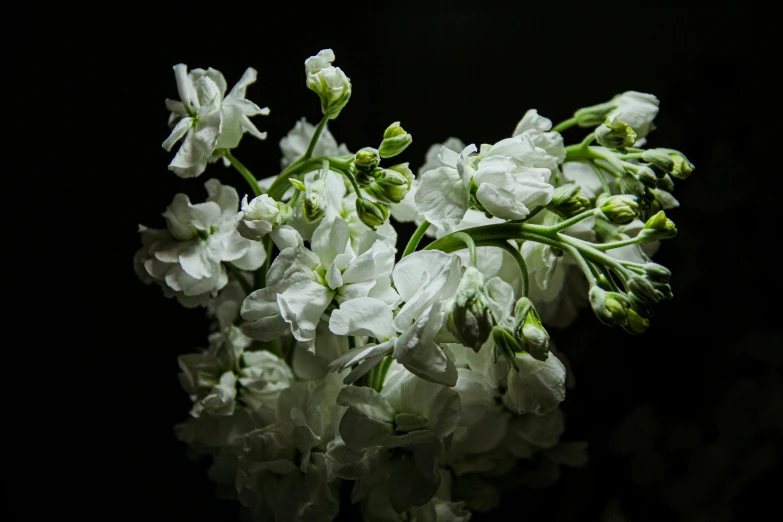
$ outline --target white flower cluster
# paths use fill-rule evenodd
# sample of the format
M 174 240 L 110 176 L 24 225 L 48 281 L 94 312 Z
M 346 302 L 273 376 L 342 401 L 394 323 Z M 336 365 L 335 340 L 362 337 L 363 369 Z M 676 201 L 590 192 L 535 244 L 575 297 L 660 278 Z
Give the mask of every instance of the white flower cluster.
M 486 511 L 498 505 L 501 491 L 510 482 L 544 485 L 556 479 L 559 465 L 579 466 L 586 462 L 585 443 L 561 442 L 565 419 L 560 406 L 572 381 L 564 355 L 556 350 L 544 325 L 566 327 L 588 301 L 601 322 L 638 334 L 648 327 L 654 304 L 671 297 L 668 270 L 648 260 L 659 241 L 677 233 L 663 211 L 675 206 L 672 177 L 686 178 L 694 168 L 682 154 L 670 149 L 631 149 L 626 136 L 644 137 L 651 129 L 658 101 L 650 95 L 627 93 L 556 126 L 532 109 L 522 117 L 510 138 L 477 147 L 452 138 L 431 148 L 416 178 L 407 163 L 383 167 L 380 162 L 403 152 L 413 139 L 397 122 L 388 127 L 377 147 L 363 147 L 354 155 L 325 128 L 347 105 L 353 87 L 328 48 L 306 61 L 306 85 L 320 97 L 324 118 L 317 127 L 302 119 L 280 143 L 282 173 L 258 181 L 229 152 L 245 131 L 262 138 L 247 116 L 267 113 L 245 98 L 245 86 L 256 79 L 252 68 L 226 97 L 221 73 L 174 66 L 182 102 L 167 102 L 176 125 L 164 148 L 186 137 L 170 168 L 182 176 L 198 176 L 214 158 L 228 157 L 254 191 L 240 200 L 236 190 L 210 178 L 207 202 L 195 204 L 179 193 L 164 213 L 167 229 L 140 228 L 143 244 L 134 261 L 141 280 L 156 283 L 187 307 L 205 306 L 216 327 L 206 350 L 179 357 L 181 384 L 193 402 L 191 417 L 177 428 L 178 437 L 213 460 L 209 475 L 224 496 L 237 499 L 255 520 L 333 520 L 340 511 L 340 489 L 345 487 L 365 520 L 469 521 L 472 511 Z M 579 144 L 565 147 L 560 131 L 599 116 L 607 120 Z M 389 216 L 398 221 L 414 221 L 419 227 L 402 249 Z M 617 142 L 616 147 L 590 145 L 595 139 Z M 424 235 L 435 240 L 421 248 Z

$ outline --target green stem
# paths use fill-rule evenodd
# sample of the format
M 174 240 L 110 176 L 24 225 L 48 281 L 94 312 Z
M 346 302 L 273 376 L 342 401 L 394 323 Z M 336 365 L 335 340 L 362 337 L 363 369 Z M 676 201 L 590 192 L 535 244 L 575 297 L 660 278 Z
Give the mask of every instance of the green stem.
M 244 277 L 239 269 L 231 263 L 225 261 L 224 264 L 239 283 L 242 287 L 246 295 L 248 295 L 254 291 L 250 283 Z
M 262 266 L 254 273 L 254 287 L 257 289 L 265 288 L 266 284 L 266 277 L 271 264 L 272 251 L 273 243 L 270 237 L 267 235 L 262 239 L 262 243 L 264 246 L 266 254 L 266 258 Z
M 470 256 L 470 260 L 471 266 L 476 267 L 477 262 L 476 255 L 476 245 L 473 239 L 470 235 L 460 231 L 452 234 L 452 237 L 461 241 L 466 245 L 469 251 Z M 429 246 L 424 249 L 425 250 L 429 249 Z
M 392 356 L 386 356 L 377 367 L 373 369 L 373 371 L 377 370 L 374 381 L 373 385 L 373 389 L 380 393 L 383 388 L 384 381 L 393 360 Z
M 530 226 L 541 227 L 536 229 L 542 233 L 549 234 L 559 232 L 566 229 L 575 224 L 594 215 L 595 213 L 595 209 L 590 209 L 571 218 L 551 226 L 529 225 Z
M 357 196 L 357 199 L 363 199 L 362 193 L 360 188 L 355 178 L 351 172 L 347 170 L 341 172 L 350 182 Z
M 594 161 L 590 161 L 589 163 L 593 170 L 596 176 L 599 180 L 605 193 L 609 195 L 613 194 L 607 180 L 602 171 Z
M 643 240 L 637 236 L 626 240 L 600 244 L 594 244 L 593 248 L 600 251 L 604 251 L 643 242 Z
M 566 245 L 564 244 L 559 247 L 570 254 L 581 268 L 586 278 L 587 278 L 591 285 L 595 285 L 597 281 L 594 273 L 590 266 L 579 251 L 571 245 Z
M 268 194 L 274 199 L 279 201 L 290 187 L 288 179 L 302 172 L 308 172 L 319 169 L 321 167 L 323 159 L 327 159 L 330 165 L 330 169 L 343 173 L 349 171 L 353 156 L 320 156 L 307 159 L 301 158 L 282 171 L 271 185 Z
M 307 150 L 304 155 L 302 159 L 305 160 L 309 159 L 312 155 L 319 138 L 329 118 L 326 116 L 324 116 L 315 131 L 312 137 Z
M 404 257 L 414 252 L 431 223 L 426 220 L 424 220 L 418 227 L 411 237 L 402 255 Z
M 562 132 L 567 129 L 577 124 L 579 120 L 575 117 L 571 118 L 563 121 L 556 125 L 551 131 L 558 132 Z
M 522 290 L 522 296 L 527 297 L 529 292 L 529 275 L 525 260 L 519 250 L 505 241 L 496 241 L 498 242 L 489 243 L 483 246 L 493 246 L 507 251 L 515 260 L 519 266 L 521 271 L 523 287 Z
M 264 193 L 263 189 L 259 185 L 257 180 L 247 168 L 237 159 L 231 154 L 229 150 L 225 150 L 224 156 L 245 179 L 251 187 L 255 196 L 258 196 Z

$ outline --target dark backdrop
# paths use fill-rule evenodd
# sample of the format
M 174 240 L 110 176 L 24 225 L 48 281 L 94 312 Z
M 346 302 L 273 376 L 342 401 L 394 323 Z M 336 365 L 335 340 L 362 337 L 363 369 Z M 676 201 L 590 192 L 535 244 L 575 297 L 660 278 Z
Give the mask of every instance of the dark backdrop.
M 769 44 L 760 12 L 712 14 L 678 9 L 615 10 L 603 5 L 576 12 L 564 3 L 549 13 L 440 4 L 439 8 L 382 12 L 330 1 L 315 9 L 302 4 L 227 8 L 223 6 L 56 8 L 41 4 L 27 21 L 15 86 L 24 94 L 10 102 L 29 150 L 16 155 L 16 212 L 36 233 L 19 238 L 30 273 L 19 273 L 20 319 L 33 321 L 24 341 L 14 343 L 22 385 L 13 402 L 20 412 L 18 438 L 29 452 L 11 454 L 17 513 L 32 521 L 45 509 L 91 518 L 138 516 L 175 520 L 235 520 L 236 506 L 215 498 L 203 464 L 190 463 L 172 428 L 186 417 L 189 401 L 177 382 L 176 356 L 206 344 L 204 312 L 187 310 L 136 280 L 131 259 L 139 244 L 136 225 L 163 226 L 162 212 L 176 191 L 204 199 L 203 182 L 213 175 L 244 190 L 238 174 L 217 164 L 196 180 L 181 180 L 165 169 L 172 156 L 159 146 L 168 134 L 164 98 L 178 98 L 171 65 L 220 69 L 231 87 L 248 65 L 258 69 L 259 81 L 248 89 L 248 98 L 271 109 L 271 116 L 254 119 L 270 136 L 264 143 L 246 137 L 236 154 L 259 178 L 278 173 L 278 141 L 302 115 L 315 124 L 320 115 L 317 97 L 304 87 L 303 59 L 329 46 L 353 83 L 353 98 L 330 130 L 353 150 L 376 143 L 386 125 L 399 119 L 415 140 L 401 159 L 419 166 L 429 145 L 454 135 L 467 143 L 493 142 L 508 136 L 528 107 L 558 122 L 576 110 L 627 90 L 655 93 L 662 103 L 650 144 L 683 150 L 698 168 L 688 181 L 678 182 L 675 194 L 683 206 L 671 214 L 681 233 L 663 245 L 655 260 L 671 268 L 675 299 L 662 305 L 650 330 L 640 338 L 600 326 L 588 309 L 569 329 L 550 333 L 570 360 L 578 383 L 563 405 L 568 416 L 565 440 L 588 440 L 591 462 L 583 469 L 565 469 L 558 484 L 542 491 L 519 490 L 507 495 L 501 510 L 475 520 L 491 520 L 502 513 L 544 521 L 615 520 L 605 513 L 619 509 L 631 520 L 720 520 L 749 520 L 773 505 L 770 490 L 780 449 L 781 339 L 776 307 L 764 297 L 780 288 L 770 224 L 780 199 L 762 159 L 770 154 L 779 88 L 767 80 L 761 54 Z M 582 136 L 574 129 L 564 134 L 570 143 Z

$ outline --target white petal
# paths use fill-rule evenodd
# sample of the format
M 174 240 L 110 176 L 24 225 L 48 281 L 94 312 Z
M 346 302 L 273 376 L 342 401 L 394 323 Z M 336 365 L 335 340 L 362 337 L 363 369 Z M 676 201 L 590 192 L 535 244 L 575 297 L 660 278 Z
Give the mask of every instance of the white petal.
M 332 220 L 323 220 L 314 233 L 311 243 L 311 250 L 320 258 L 322 266 L 327 267 L 332 263 L 337 255 L 344 253 L 349 242 L 350 238 L 347 223 L 341 218 L 337 217 Z
M 392 325 L 392 310 L 385 302 L 373 298 L 365 297 L 347 301 L 341 304 L 339 309 L 332 312 L 329 326 L 331 331 L 338 335 L 361 336 L 371 336 L 381 341 L 385 341 L 395 335 L 395 331 Z
M 291 325 L 292 333 L 297 340 L 304 342 L 313 340 L 315 336 L 315 330 L 323 313 L 333 298 L 334 293 L 327 288 L 313 281 L 301 281 L 292 285 L 283 293 L 278 295 L 277 301 L 283 318 Z
M 184 118 L 179 121 L 167 139 L 163 142 L 162 146 L 166 151 L 170 151 L 174 144 L 180 140 L 184 136 L 185 136 L 193 124 L 193 118 Z
M 440 167 L 423 174 L 415 196 L 416 204 L 424 218 L 434 224 L 448 231 L 462 220 L 468 208 L 469 198 L 468 190 L 465 186 L 456 169 L 448 167 Z

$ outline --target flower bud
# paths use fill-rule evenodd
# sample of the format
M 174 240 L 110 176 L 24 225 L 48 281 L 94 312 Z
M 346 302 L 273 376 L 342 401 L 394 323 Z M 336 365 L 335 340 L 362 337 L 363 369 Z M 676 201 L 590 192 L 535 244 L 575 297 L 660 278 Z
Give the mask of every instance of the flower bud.
M 308 58 L 305 62 L 307 87 L 320 96 L 322 113 L 332 119 L 337 117 L 350 98 L 352 90 L 350 80 L 340 68 L 331 66 L 335 56 L 331 49 L 323 49 L 315 56 Z
M 370 147 L 366 147 L 356 152 L 354 159 L 354 165 L 358 173 L 372 173 L 378 166 L 380 162 L 380 158 L 378 150 Z
M 607 220 L 616 225 L 622 225 L 627 224 L 634 220 L 639 214 L 639 207 L 636 197 L 628 194 L 609 196 L 603 194 L 597 199 L 596 204 L 600 211 Z
M 478 352 L 484 343 L 488 340 L 494 324 L 488 303 L 489 299 L 487 293 L 483 274 L 473 266 L 467 268 L 461 279 L 448 320 L 447 327 L 460 343 Z
M 672 179 L 668 174 L 664 174 L 664 176 L 658 179 L 657 188 L 670 193 L 674 191 L 674 183 Z
M 515 358 L 516 353 L 523 351 L 516 341 L 512 331 L 508 327 L 494 326 L 492 330 L 492 337 L 497 349 L 503 354 L 513 369 L 519 371 Z
M 552 207 L 565 218 L 569 218 L 581 213 L 589 209 L 590 205 L 589 199 L 581 192 L 581 186 L 569 184 L 557 188 L 554 192 L 551 202 Z
M 243 237 L 250 240 L 260 240 L 270 232 L 277 226 L 286 221 L 290 217 L 291 209 L 287 205 L 277 202 L 267 194 L 263 194 L 255 198 L 249 204 L 246 196 L 242 199 L 241 208 L 242 212 L 238 216 L 235 226 L 238 233 Z
M 674 162 L 671 156 L 663 149 L 650 149 L 644 151 L 642 154 L 642 159 L 656 167 L 664 172 L 668 173 L 672 171 L 674 167 Z
M 623 329 L 632 334 L 639 334 L 644 333 L 650 324 L 649 319 L 642 317 L 631 307 L 628 311 L 626 323 L 622 325 Z
M 643 199 L 645 195 L 645 187 L 633 174 L 625 172 L 619 180 L 618 187 L 623 194 L 629 194 L 637 197 L 637 199 Z
M 410 188 L 414 176 L 412 172 L 408 167 L 408 162 L 385 169 L 377 169 L 374 176 L 374 181 L 365 188 L 365 191 L 371 195 L 377 200 L 389 203 L 398 203 L 404 199 Z
M 632 276 L 628 282 L 628 289 L 642 301 L 650 305 L 659 303 L 658 302 L 665 297 L 662 293 L 655 289 L 652 282 L 646 278 L 641 276 Z
M 680 179 L 687 179 L 696 167 L 681 153 L 675 150 L 668 150 L 668 153 L 671 157 L 674 163 L 674 166 L 670 173 L 673 177 Z
M 649 188 L 656 188 L 658 184 L 658 178 L 653 170 L 648 167 L 641 166 L 636 169 L 636 175 L 640 182 L 644 185 Z
M 575 112 L 574 116 L 577 120 L 579 126 L 584 127 L 591 127 L 599 125 L 603 122 L 611 111 L 615 109 L 615 105 L 612 101 L 580 109 Z
M 515 315 L 514 336 L 516 341 L 523 350 L 539 361 L 544 361 L 548 358 L 549 350 L 549 337 L 548 333 L 541 323 L 540 318 L 532 303 L 529 298 L 525 297 L 519 299 L 515 307 Z
M 627 315 L 627 311 L 630 306 L 630 300 L 623 294 L 616 292 L 608 292 L 597 286 L 593 286 L 590 290 L 589 295 L 589 299 L 591 306 L 599 321 L 608 326 L 614 326 L 622 324 L 626 321 Z
M 616 116 L 604 121 L 601 125 L 597 127 L 595 132 L 597 143 L 609 148 L 624 148 L 632 146 L 637 141 L 637 135 L 631 127 Z
M 397 155 L 404 151 L 412 142 L 412 136 L 403 129 L 398 121 L 390 125 L 385 131 L 383 135 L 383 140 L 379 148 L 379 153 L 382 158 L 389 158 Z
M 638 234 L 646 241 L 651 241 L 672 238 L 677 234 L 677 230 L 675 224 L 667 218 L 665 212 L 661 210 L 647 220 L 643 228 Z
M 388 219 L 389 213 L 388 209 L 384 204 L 371 201 L 365 198 L 357 198 L 356 203 L 356 208 L 358 216 L 363 223 L 374 230 L 378 226 L 382 224 Z
M 327 194 L 327 188 L 324 178 L 320 177 L 309 184 L 306 189 L 303 206 L 303 211 L 305 218 L 308 223 L 314 222 L 322 218 L 328 205 Z
M 643 300 L 633 292 L 629 292 L 628 295 L 631 304 L 631 308 L 641 317 L 645 318 L 649 318 L 653 317 L 655 311 L 652 304 L 647 303 L 649 302 Z
M 659 264 L 651 262 L 647 262 L 643 267 L 646 277 L 655 283 L 669 284 L 671 273 L 666 267 Z

